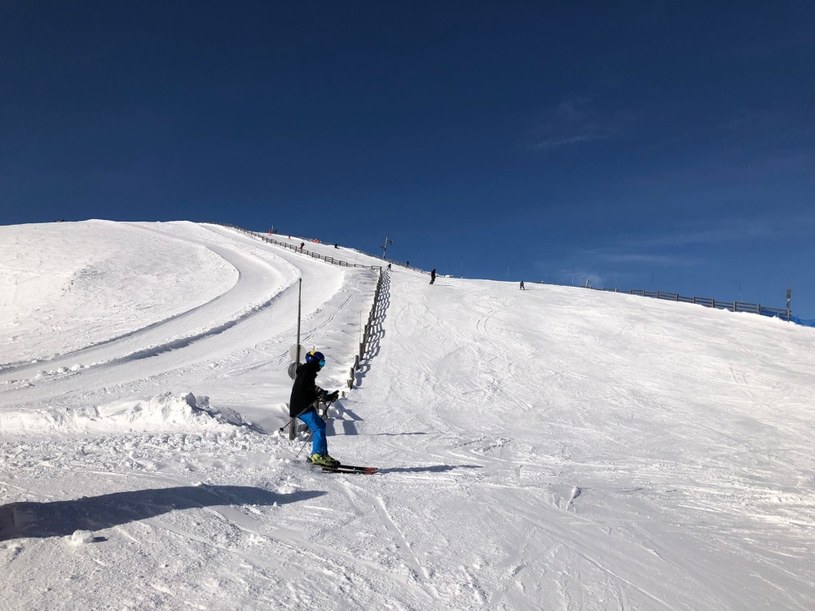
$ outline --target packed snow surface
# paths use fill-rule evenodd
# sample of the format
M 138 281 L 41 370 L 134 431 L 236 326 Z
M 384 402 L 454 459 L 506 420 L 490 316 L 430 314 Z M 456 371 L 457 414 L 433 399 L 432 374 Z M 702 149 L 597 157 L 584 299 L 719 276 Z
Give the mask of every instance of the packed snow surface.
M 381 261 L 353 250 L 305 241 L 304 254 L 266 243 L 257 236 L 210 224 L 90 222 L 0 227 L 0 609 L 811 609 L 815 604 L 815 330 L 748 314 L 573 288 L 439 277 L 431 287 L 427 274 L 396 267 L 383 273 L 379 302 L 373 302 Z M 344 462 L 380 467 L 372 476 L 323 474 L 303 462 L 309 446 L 302 432 L 294 442 L 277 432 L 287 421 L 289 348 L 296 342 L 299 281 L 302 280 L 302 344 L 328 355 L 317 381 L 326 389 L 346 389 L 329 413 L 329 452 Z M 372 306 L 373 332 L 350 391 L 346 386 Z M 307 254 L 314 251 L 357 267 L 326 263 Z M 303 238 L 275 236 L 298 247 Z

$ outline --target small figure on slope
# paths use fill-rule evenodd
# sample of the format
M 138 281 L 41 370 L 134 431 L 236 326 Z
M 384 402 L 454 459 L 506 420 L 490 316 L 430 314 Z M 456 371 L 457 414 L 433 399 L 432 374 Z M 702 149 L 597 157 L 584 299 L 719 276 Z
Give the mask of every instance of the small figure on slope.
M 312 434 L 312 450 L 309 460 L 314 464 L 328 466 L 335 466 L 340 463 L 328 454 L 326 435 L 325 431 L 326 427 L 324 420 L 317 414 L 316 407 L 319 401 L 332 401 L 337 399 L 339 391 L 329 393 L 316 385 L 316 377 L 318 373 L 325 365 L 325 356 L 320 352 L 313 350 L 305 356 L 305 362 L 297 366 L 295 379 L 292 389 L 289 405 L 289 412 L 291 417 L 297 417 L 307 425 Z

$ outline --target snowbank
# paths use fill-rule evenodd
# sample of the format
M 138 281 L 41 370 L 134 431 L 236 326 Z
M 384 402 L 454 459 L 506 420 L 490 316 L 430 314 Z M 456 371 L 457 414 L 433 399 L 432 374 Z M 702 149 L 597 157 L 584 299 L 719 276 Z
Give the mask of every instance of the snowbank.
M 84 410 L 49 409 L 0 411 L 0 431 L 5 436 L 40 436 L 104 434 L 127 434 L 135 432 L 190 432 L 237 427 L 253 428 L 252 423 L 246 421 L 235 411 L 227 408 L 215 409 L 210 406 L 208 396 L 190 394 L 176 395 L 168 392 L 148 399 L 124 399 Z

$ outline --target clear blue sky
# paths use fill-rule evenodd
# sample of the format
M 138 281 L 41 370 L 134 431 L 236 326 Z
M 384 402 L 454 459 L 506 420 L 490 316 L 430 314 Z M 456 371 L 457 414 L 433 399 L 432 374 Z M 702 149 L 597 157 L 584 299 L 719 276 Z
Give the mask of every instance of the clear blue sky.
M 394 240 L 389 255 L 440 272 L 471 277 L 581 284 L 588 278 L 594 286 L 650 289 L 783 306 L 786 287 L 792 285 L 794 313 L 815 318 L 815 2 L 750 2 L 338 1 L 138 1 L 19 2 L 0 0 L 0 224 L 103 218 L 118 220 L 210 220 L 315 237 L 375 252 L 386 236 Z

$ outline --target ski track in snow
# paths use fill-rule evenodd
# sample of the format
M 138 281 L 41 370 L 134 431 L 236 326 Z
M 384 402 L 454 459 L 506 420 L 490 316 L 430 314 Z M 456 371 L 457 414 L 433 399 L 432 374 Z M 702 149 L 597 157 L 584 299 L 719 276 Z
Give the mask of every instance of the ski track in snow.
M 572 288 L 443 278 L 430 287 L 426 274 L 396 268 L 387 276 L 371 348 L 356 376 L 358 385 L 331 408 L 328 426 L 331 453 L 350 463 L 379 465 L 376 476 L 323 475 L 305 465 L 302 435 L 292 443 L 274 433 L 287 419 L 289 347 L 295 342 L 297 281 L 303 279 L 303 345 L 317 346 L 330 357 L 317 382 L 327 389 L 344 387 L 374 294 L 375 270 L 336 267 L 223 227 L 185 223 L 91 223 L 0 228 L 0 250 L 8 249 L 4 335 L 14 347 L 0 369 L 0 559 L 4 596 L 0 608 L 399 609 L 658 609 L 811 608 L 815 598 L 815 468 L 811 440 L 815 428 L 813 330 L 754 316 Z M 308 249 L 365 266 L 381 263 L 356 251 L 308 242 Z M 81 297 L 91 325 L 74 320 Z M 76 255 L 79 242 L 95 244 L 94 255 Z M 43 322 L 52 327 L 49 336 L 35 333 Z

